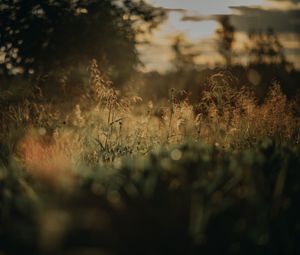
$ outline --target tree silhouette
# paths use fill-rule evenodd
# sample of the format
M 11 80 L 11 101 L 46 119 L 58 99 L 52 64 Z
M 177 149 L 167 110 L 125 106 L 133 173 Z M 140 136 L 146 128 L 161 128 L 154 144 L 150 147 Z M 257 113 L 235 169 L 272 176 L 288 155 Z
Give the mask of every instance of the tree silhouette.
M 174 39 L 173 41 L 172 48 L 174 54 L 173 63 L 174 68 L 175 67 L 176 71 L 189 71 L 193 70 L 197 68 L 197 63 L 196 65 L 195 59 L 200 53 L 193 50 L 194 45 L 186 41 L 185 37 L 182 35 L 177 35 Z
M 229 16 L 222 16 L 219 18 L 219 22 L 221 26 L 216 32 L 219 38 L 218 50 L 220 54 L 224 57 L 227 66 L 231 66 L 232 64 L 232 49 L 233 43 L 235 39 L 235 30 L 234 26 L 231 25 Z
M 284 49 L 277 35 L 271 27 L 265 31 L 250 31 L 248 35 L 250 42 L 250 46 L 248 46 L 248 50 L 250 57 L 250 63 L 259 64 L 281 64 L 286 65 L 287 61 L 284 53 Z
M 22 73 L 26 76 L 32 73 L 49 73 L 87 63 L 92 59 L 96 59 L 117 78 L 127 76 L 139 63 L 138 54 L 136 48 L 138 41 L 136 35 L 151 30 L 163 20 L 164 12 L 160 9 L 156 9 L 143 1 L 126 0 L 3 0 L 0 3 L 0 74 L 9 76 L 18 73 Z

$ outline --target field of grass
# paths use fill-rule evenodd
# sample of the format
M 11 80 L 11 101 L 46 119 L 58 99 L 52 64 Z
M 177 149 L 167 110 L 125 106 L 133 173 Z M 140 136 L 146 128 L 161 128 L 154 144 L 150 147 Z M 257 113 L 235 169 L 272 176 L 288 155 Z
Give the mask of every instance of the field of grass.
M 250 88 L 239 89 L 231 87 L 222 73 L 209 77 L 209 84 L 197 103 L 191 103 L 186 92 L 171 88 L 168 99 L 157 101 L 144 101 L 143 97 L 130 91 L 117 91 L 93 63 L 89 82 L 81 88 L 79 95 L 71 100 L 50 101 L 44 99 L 43 91 L 36 87 L 27 97 L 12 103 L 6 103 L 11 95 L 8 90 L 1 98 L 0 151 L 0 254 L 232 254 L 300 254 L 300 222 L 298 205 L 300 201 L 300 144 L 299 96 L 289 101 L 275 83 L 263 103 L 258 103 Z

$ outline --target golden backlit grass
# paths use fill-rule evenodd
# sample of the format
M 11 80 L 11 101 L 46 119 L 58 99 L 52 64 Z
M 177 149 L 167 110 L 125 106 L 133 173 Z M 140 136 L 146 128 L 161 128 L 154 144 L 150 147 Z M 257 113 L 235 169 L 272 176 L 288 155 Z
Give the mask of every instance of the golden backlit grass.
M 209 87 L 197 104 L 191 104 L 188 99 L 177 96 L 182 92 L 171 89 L 169 99 L 158 102 L 144 102 L 142 98 L 132 92 L 130 96 L 121 95 L 98 69 L 96 62 L 91 64 L 91 75 L 89 85 L 73 107 L 73 111 L 66 111 L 60 104 L 40 103 L 26 101 L 18 105 L 10 106 L 1 112 L 1 140 L 12 144 L 12 151 L 16 153 L 26 168 L 32 175 L 56 184 L 60 179 L 67 179 L 71 181 L 78 165 L 101 164 L 117 162 L 123 157 L 143 155 L 160 146 L 167 146 L 180 143 L 185 140 L 213 144 L 227 149 L 240 150 L 253 146 L 263 138 L 275 139 L 279 141 L 294 142 L 298 143 L 300 139 L 300 124 L 299 119 L 294 112 L 296 101 L 289 101 L 280 89 L 277 83 L 271 89 L 268 96 L 262 104 L 258 104 L 255 98 L 249 89 L 235 89 L 226 84 L 216 80 L 212 77 Z M 12 134 L 19 131 L 18 136 Z

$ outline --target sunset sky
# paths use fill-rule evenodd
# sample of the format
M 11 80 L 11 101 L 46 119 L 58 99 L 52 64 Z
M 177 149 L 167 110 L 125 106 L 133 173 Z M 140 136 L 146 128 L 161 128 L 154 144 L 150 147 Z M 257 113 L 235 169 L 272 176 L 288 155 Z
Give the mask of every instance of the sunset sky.
M 279 1 L 257 0 L 228 0 L 224 1 L 216 0 L 147 0 L 156 7 L 163 7 L 168 13 L 168 19 L 154 34 L 150 39 L 151 45 L 141 47 L 142 59 L 146 65 L 145 69 L 163 71 L 169 69 L 172 56 L 170 45 L 174 36 L 180 34 L 186 37 L 187 40 L 193 43 L 201 53 L 198 59 L 199 63 L 212 65 L 217 62 L 221 62 L 222 59 L 216 51 L 216 44 L 215 31 L 218 25 L 213 15 L 231 15 L 231 20 L 237 31 L 236 35 L 237 39 L 235 47 L 237 50 L 241 50 L 247 38 L 246 33 L 251 29 L 265 29 L 271 26 L 280 36 L 280 40 L 284 46 L 286 55 L 290 61 L 294 62 L 297 68 L 300 68 L 297 64 L 300 59 L 300 0 L 285 0 Z

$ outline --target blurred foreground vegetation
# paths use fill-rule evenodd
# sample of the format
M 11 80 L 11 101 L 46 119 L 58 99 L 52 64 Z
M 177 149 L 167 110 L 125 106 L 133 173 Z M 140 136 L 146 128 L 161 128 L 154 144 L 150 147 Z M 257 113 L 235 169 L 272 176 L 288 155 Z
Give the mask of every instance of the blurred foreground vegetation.
M 145 156 L 100 166 L 81 167 L 79 171 L 68 177 L 63 181 L 50 182 L 32 177 L 16 159 L 5 155 L 5 148 L 1 148 L 0 189 L 0 224 L 0 245 L 2 254 L 166 254 L 299 254 L 300 250 L 298 239 L 300 232 L 299 207 L 300 189 L 299 183 L 300 146 L 277 143 L 267 139 L 254 148 L 240 152 L 227 151 L 214 146 L 186 142 L 179 145 L 158 149 Z

